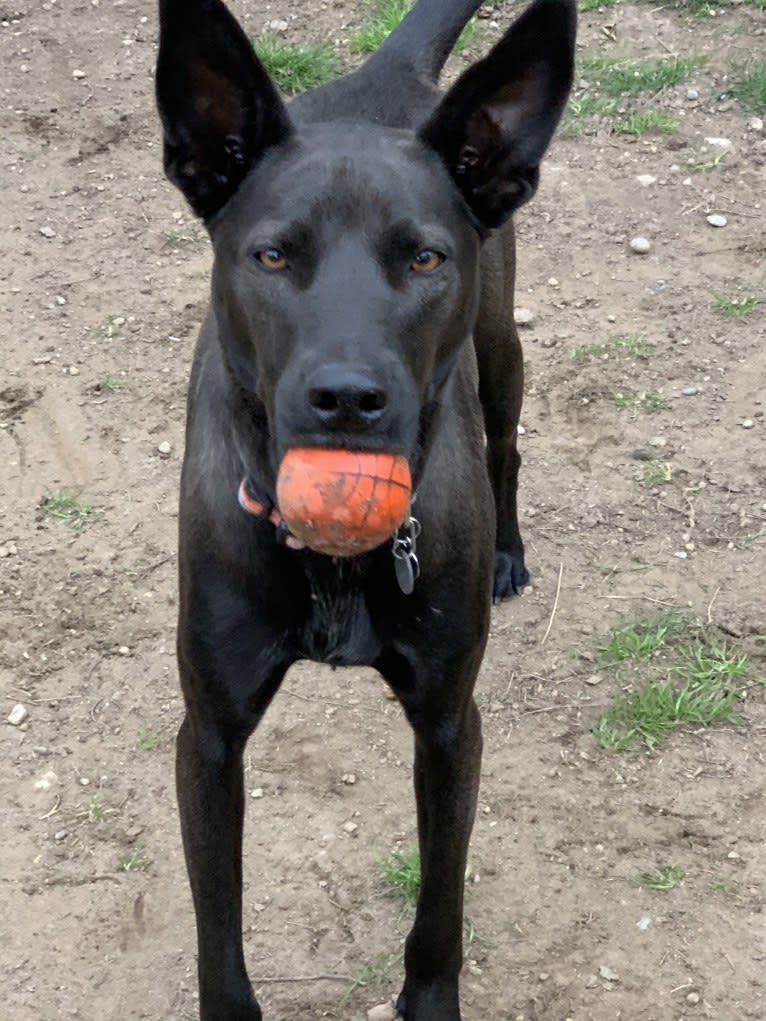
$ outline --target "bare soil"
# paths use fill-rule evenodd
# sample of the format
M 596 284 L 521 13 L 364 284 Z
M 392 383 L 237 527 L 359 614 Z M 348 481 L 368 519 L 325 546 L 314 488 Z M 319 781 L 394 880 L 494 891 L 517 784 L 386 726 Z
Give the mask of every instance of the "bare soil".
M 628 3 L 581 17 L 582 53 L 636 56 L 705 54 L 709 62 L 659 100 L 681 123 L 674 135 L 633 139 L 607 130 L 555 142 L 537 199 L 519 214 L 519 303 L 535 315 L 523 332 L 528 360 L 522 512 L 533 583 L 522 598 L 497 607 L 478 691 L 487 745 L 466 905 L 471 927 L 463 985 L 466 1021 L 676 1021 L 681 1018 L 761 1021 L 766 1014 L 766 842 L 765 705 L 754 693 L 736 727 L 678 733 L 660 751 L 607 755 L 589 731 L 620 682 L 594 665 L 597 638 L 621 616 L 679 603 L 725 628 L 764 673 L 766 534 L 766 305 L 738 320 L 713 311 L 714 294 L 766 296 L 764 209 L 766 142 L 749 114 L 725 96 L 730 69 L 763 52 L 766 15 L 750 5 L 727 6 L 722 17 L 693 17 L 673 9 Z M 0 5 L 4 337 L 0 386 L 0 656 L 3 847 L 0 973 L 4 1016 L 17 1021 L 195 1018 L 195 940 L 173 792 L 173 740 L 181 714 L 174 660 L 176 506 L 187 372 L 205 304 L 211 253 L 205 236 L 164 178 L 152 91 L 157 29 L 154 5 L 133 0 L 11 0 Z M 376 861 L 393 846 L 414 841 L 409 731 L 373 671 L 333 671 L 308 664 L 292 672 L 250 749 L 245 906 L 247 956 L 266 1018 L 359 1020 L 398 989 L 407 916 L 382 888 Z M 288 20 L 290 38 L 346 41 L 363 20 L 364 6 L 350 0 L 238 0 L 235 10 L 255 35 L 273 18 Z M 40 500 L 64 486 L 78 492 L 102 514 L 79 532 L 41 513 Z M 570 348 L 637 331 L 657 348 L 650 358 L 572 358 Z M 481 23 L 469 49 L 450 63 L 453 76 L 497 36 L 518 4 Z M 680 863 L 688 879 L 676 890 L 656 893 L 636 883 L 639 872 Z M 668 406 L 653 414 L 614 407 L 613 394 L 661 391 Z M 647 488 L 637 450 L 673 466 L 669 484 Z M 721 152 L 710 136 L 730 139 L 730 152 L 707 174 L 685 168 Z M 21 729 L 3 723 L 17 701 L 30 713 Z M 639 233 L 651 240 L 649 255 L 634 255 L 627 242 Z M 725 214 L 726 228 L 710 227 L 709 213 Z

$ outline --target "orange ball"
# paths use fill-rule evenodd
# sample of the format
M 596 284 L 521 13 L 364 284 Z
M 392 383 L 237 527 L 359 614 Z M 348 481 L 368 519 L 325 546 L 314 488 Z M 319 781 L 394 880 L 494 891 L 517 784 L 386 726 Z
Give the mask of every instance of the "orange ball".
M 295 448 L 288 451 L 280 465 L 277 481 L 277 504 L 282 518 L 292 534 L 313 550 L 333 556 L 351 556 L 368 551 L 380 545 L 393 535 L 406 516 L 410 504 L 412 483 L 408 462 L 402 455 L 316 448 Z

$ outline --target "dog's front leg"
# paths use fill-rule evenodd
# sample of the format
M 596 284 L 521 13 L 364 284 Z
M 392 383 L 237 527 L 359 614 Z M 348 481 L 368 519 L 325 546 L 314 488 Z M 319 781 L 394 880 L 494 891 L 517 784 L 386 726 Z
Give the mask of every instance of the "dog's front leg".
M 462 962 L 463 890 L 469 840 L 476 809 L 482 747 L 481 725 L 478 709 L 470 694 L 477 664 L 457 683 L 465 694 L 458 705 L 449 705 L 449 698 L 440 703 L 440 692 L 435 688 L 425 702 L 398 691 L 415 734 L 414 783 L 417 807 L 421 870 L 421 888 L 414 924 L 405 944 L 405 983 L 397 1005 L 400 1015 L 408 1021 L 460 1021 L 459 978 Z M 387 677 L 397 690 L 396 670 Z
M 245 967 L 242 940 L 242 840 L 244 808 L 243 753 L 247 738 L 264 712 L 286 669 L 282 665 L 259 683 L 248 677 L 249 685 L 234 702 L 232 686 L 221 684 L 215 700 L 216 685 L 204 681 L 185 664 L 183 655 L 179 659 L 183 684 L 187 697 L 187 712 L 177 738 L 176 780 L 183 842 L 196 916 L 198 943 L 198 971 L 201 1021 L 261 1021 L 262 1013 L 255 999 Z M 232 657 L 232 646 L 222 646 L 222 658 Z M 242 678 L 248 676 L 247 664 L 242 664 Z

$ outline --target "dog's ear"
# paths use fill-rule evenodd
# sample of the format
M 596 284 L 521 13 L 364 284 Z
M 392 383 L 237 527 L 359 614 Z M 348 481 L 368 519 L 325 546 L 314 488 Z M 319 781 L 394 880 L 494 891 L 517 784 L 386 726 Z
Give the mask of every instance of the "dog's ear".
M 164 132 L 164 163 L 167 176 L 181 190 L 196 213 L 206 221 L 225 204 L 266 149 L 286 139 L 292 131 L 287 111 L 276 89 L 257 57 L 245 33 L 220 0 L 160 0 L 160 43 L 156 76 L 157 101 Z
M 502 39 L 483 60 L 469 68 L 451 88 L 419 133 L 421 139 L 438 152 L 480 224 L 487 229 L 498 227 L 535 192 L 539 177 L 539 165 L 565 106 L 573 78 L 576 17 L 574 0 L 538 0 L 513 23 Z

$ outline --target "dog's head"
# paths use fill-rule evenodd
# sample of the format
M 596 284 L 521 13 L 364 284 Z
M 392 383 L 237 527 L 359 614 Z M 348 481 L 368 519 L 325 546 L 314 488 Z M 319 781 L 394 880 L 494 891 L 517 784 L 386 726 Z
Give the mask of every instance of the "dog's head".
M 511 27 L 486 58 L 471 67 L 421 122 L 409 128 L 391 127 L 389 93 L 398 95 L 394 107 L 430 94 L 407 60 L 380 62 L 380 75 L 368 77 L 363 109 L 374 112 L 377 88 L 382 124 L 371 114 L 335 119 L 330 89 L 326 106 L 307 123 L 290 115 L 241 28 L 219 0 L 161 0 L 161 41 L 157 73 L 157 95 L 164 131 L 166 172 L 208 227 L 214 245 L 214 310 L 226 363 L 234 378 L 265 409 L 275 464 L 290 446 L 336 446 L 414 454 L 424 409 L 437 403 L 462 345 L 470 338 L 477 312 L 479 247 L 483 235 L 500 225 L 535 192 L 540 162 L 563 109 L 572 79 L 575 16 L 573 0 L 537 0 Z

